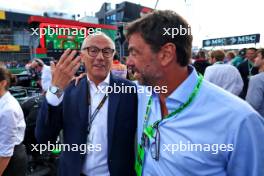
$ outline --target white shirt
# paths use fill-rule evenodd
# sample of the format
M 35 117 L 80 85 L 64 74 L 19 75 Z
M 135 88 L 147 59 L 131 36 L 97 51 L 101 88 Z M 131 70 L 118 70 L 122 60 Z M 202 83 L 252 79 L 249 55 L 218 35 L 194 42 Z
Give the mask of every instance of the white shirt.
M 236 95 L 239 95 L 243 88 L 243 81 L 239 72 L 234 66 L 226 64 L 221 64 L 215 63 L 214 65 L 210 66 L 207 67 L 204 74 L 204 78 L 210 82 L 232 93 Z
M 23 112 L 18 102 L 10 93 L 11 92 L 7 92 L 1 97 L 0 98 L 0 157 L 11 157 L 13 154 L 14 150 L 14 146 L 19 144 L 23 141 L 25 132 L 26 125 L 25 122 Z
M 108 153 L 107 148 L 108 150 L 107 128 L 108 102 L 108 97 L 103 106 L 98 113 L 93 122 L 91 126 L 90 133 L 87 137 L 87 144 L 92 144 L 95 146 L 101 143 L 101 151 L 88 152 L 86 156 L 82 171 L 83 174 L 94 176 L 108 176 L 110 175 L 108 167 L 107 156 Z M 93 82 L 87 77 L 90 84 L 91 106 L 91 110 L 92 114 L 103 98 L 105 94 L 99 91 L 101 89 L 105 90 L 110 83 L 110 75 L 109 73 L 104 81 L 100 83 L 96 88 L 95 82 Z M 48 90 L 46 96 L 48 103 L 54 106 L 58 106 L 63 99 L 63 95 L 59 98 Z M 87 116 L 88 119 L 88 113 Z
M 52 78 L 51 70 L 50 66 L 44 65 L 42 70 L 41 79 L 41 85 L 43 90 L 46 91 L 47 91 L 51 84 Z

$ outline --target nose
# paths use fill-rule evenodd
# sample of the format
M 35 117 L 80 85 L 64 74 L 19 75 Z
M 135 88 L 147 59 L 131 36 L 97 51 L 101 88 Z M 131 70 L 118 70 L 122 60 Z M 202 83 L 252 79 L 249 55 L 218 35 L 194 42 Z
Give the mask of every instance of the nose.
M 134 67 L 135 65 L 134 61 L 129 55 L 128 58 L 126 62 L 126 65 L 129 67 Z
M 101 51 L 100 50 L 96 57 L 96 60 L 104 60 L 103 52 Z

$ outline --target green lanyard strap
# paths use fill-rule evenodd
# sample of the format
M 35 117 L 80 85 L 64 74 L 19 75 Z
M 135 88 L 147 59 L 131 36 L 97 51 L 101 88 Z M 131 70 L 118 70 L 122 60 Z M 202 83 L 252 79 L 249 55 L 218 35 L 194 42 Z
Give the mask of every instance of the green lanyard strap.
M 151 125 L 147 126 L 147 122 L 149 118 L 151 103 L 152 105 L 152 98 L 151 96 L 148 102 L 146 113 L 144 119 L 144 131 L 145 135 L 149 138 L 153 138 L 154 136 L 155 130 L 154 130 L 161 121 L 168 118 L 172 117 L 181 112 L 186 108 L 189 106 L 196 96 L 197 95 L 201 85 L 203 78 L 200 74 L 198 80 L 198 81 L 193 91 L 186 102 L 179 107 L 179 108 L 167 115 L 162 119 L 158 120 Z
M 252 75 L 253 64 L 249 61 L 248 62 L 248 69 L 249 73 L 248 77 L 251 77 Z
M 142 143 L 138 144 L 137 156 L 136 159 L 135 168 L 137 176 L 141 176 L 142 174 L 143 167 L 144 161 L 145 152 L 144 147 L 145 147 L 147 142 L 145 141 L 148 140 L 149 142 L 149 139 L 154 138 L 155 129 L 159 124 L 162 120 L 172 117 L 181 112 L 185 109 L 191 104 L 198 93 L 201 87 L 202 79 L 203 81 L 203 76 L 201 75 L 200 74 L 196 85 L 193 91 L 186 102 L 183 104 L 177 109 L 171 113 L 166 116 L 162 119 L 156 121 L 151 125 L 147 126 L 148 120 L 149 120 L 150 110 L 152 104 L 153 98 L 152 100 L 152 96 L 149 98 L 147 106 L 146 111 L 144 118 L 144 122 L 143 127 L 144 129 L 141 138 L 141 142 Z

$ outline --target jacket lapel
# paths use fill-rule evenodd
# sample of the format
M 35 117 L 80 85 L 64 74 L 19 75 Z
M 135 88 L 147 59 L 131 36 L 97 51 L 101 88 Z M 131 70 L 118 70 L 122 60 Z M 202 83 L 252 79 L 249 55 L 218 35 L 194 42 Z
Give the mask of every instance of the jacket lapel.
M 80 130 L 81 134 L 80 134 L 82 139 L 81 143 L 86 143 L 87 141 L 87 137 L 88 119 L 88 114 L 89 110 L 88 105 L 88 88 L 87 77 L 86 77 L 80 81 L 80 88 L 76 89 L 78 90 L 75 96 L 76 96 L 76 103 L 78 107 L 79 115 L 80 119 L 79 119 L 81 124 L 81 128 Z M 83 164 L 85 157 L 85 155 L 83 154 L 80 155 L 81 159 L 81 163 Z
M 116 117 L 116 113 L 117 111 L 120 98 L 120 94 L 112 92 L 109 95 L 108 112 L 108 122 L 107 120 L 108 126 L 108 157 L 109 155 L 111 150 L 113 137 L 115 121 Z M 118 81 L 111 73 L 110 76 L 110 85 L 113 89 L 114 85 L 114 83 L 119 86 L 120 86 Z
M 76 98 L 76 102 L 78 105 L 80 120 L 82 124 L 82 126 L 87 128 L 88 126 L 88 110 L 89 112 L 88 103 L 88 88 L 87 79 L 86 76 L 84 80 L 83 78 L 80 83 L 80 87 L 77 92 Z

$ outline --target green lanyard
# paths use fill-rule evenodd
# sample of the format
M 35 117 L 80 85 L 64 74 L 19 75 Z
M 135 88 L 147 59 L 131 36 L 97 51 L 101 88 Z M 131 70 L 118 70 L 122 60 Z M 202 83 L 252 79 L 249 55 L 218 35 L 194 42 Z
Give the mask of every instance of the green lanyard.
M 142 174 L 143 165 L 145 152 L 144 148 L 146 145 L 146 140 L 148 140 L 154 137 L 155 129 L 162 120 L 167 119 L 176 115 L 177 114 L 178 114 L 188 107 L 191 104 L 198 93 L 201 87 L 202 79 L 203 81 L 203 76 L 201 75 L 199 75 L 199 77 L 195 87 L 188 99 L 187 101 L 174 111 L 167 115 L 162 119 L 156 121 L 151 125 L 147 125 L 149 119 L 151 104 L 152 106 L 152 96 L 149 98 L 147 106 L 146 111 L 144 118 L 144 122 L 143 127 L 144 129 L 141 138 L 141 142 L 142 143 L 138 144 L 138 149 L 137 154 L 135 167 L 137 175 L 137 176 L 141 176 Z
M 249 73 L 248 77 L 249 79 L 252 75 L 253 64 L 249 61 L 248 62 L 248 69 Z

